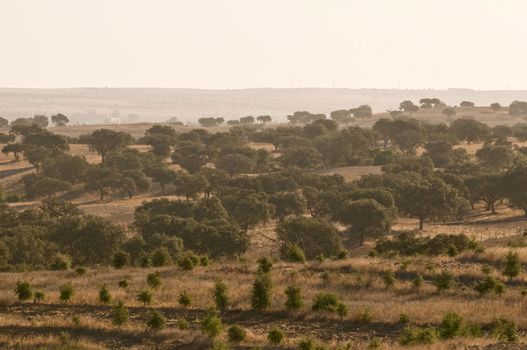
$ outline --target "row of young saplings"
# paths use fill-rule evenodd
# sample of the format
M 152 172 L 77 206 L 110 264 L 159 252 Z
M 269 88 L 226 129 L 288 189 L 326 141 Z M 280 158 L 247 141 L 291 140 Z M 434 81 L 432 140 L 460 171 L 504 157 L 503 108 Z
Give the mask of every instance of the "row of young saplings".
M 406 325 L 401 334 L 400 343 L 404 345 L 431 343 L 440 339 L 447 339 L 458 336 L 480 336 L 484 334 L 480 325 L 465 324 L 462 317 L 454 313 L 448 313 L 439 327 L 430 327 L 410 326 L 410 318 L 406 315 L 401 313 L 399 323 Z M 218 310 L 226 310 L 230 304 L 227 285 L 220 280 L 215 282 L 212 292 L 216 307 L 208 309 L 201 323 L 202 332 L 211 339 L 214 350 L 227 349 L 229 345 L 215 341 L 223 331 L 224 327 Z M 271 306 L 271 297 L 272 283 L 270 274 L 273 264 L 266 258 L 260 258 L 258 262 L 258 268 L 251 293 L 251 305 L 254 310 L 263 311 Z M 349 314 L 349 308 L 333 293 L 317 293 L 313 299 L 311 310 L 318 312 L 334 313 L 343 318 Z M 498 318 L 492 329 L 492 334 L 502 340 L 513 342 L 518 341 L 518 327 L 510 320 Z M 153 303 L 153 291 L 162 285 L 161 275 L 157 271 L 147 275 L 146 281 L 149 287 L 140 291 L 135 298 L 145 306 Z M 36 290 L 26 281 L 18 281 L 14 292 L 20 301 L 32 300 L 36 303 L 43 301 L 46 296 L 42 291 Z M 287 287 L 284 292 L 286 296 L 285 309 L 289 311 L 297 311 L 304 307 L 301 288 L 294 284 Z M 485 270 L 487 276 L 473 287 L 482 295 L 491 292 L 500 295 L 504 290 L 504 284 L 490 275 L 490 270 Z M 166 317 L 159 311 L 151 308 L 146 318 L 146 326 L 149 331 L 157 332 L 166 327 Z M 112 323 L 119 328 L 128 322 L 129 311 L 122 301 L 116 301 L 111 312 Z M 506 257 L 505 267 L 503 273 L 510 278 L 518 276 L 522 270 L 517 253 L 509 252 Z M 432 282 L 438 291 L 450 289 L 455 285 L 455 276 L 445 271 L 436 275 Z M 227 328 L 227 335 L 230 343 L 240 343 L 246 339 L 246 330 L 237 324 Z M 75 288 L 70 282 L 60 286 L 59 299 L 64 303 L 68 303 L 75 294 Z M 268 331 L 268 341 L 275 346 L 282 343 L 285 337 L 281 329 L 274 327 Z M 100 288 L 98 298 L 100 303 L 107 304 L 112 302 L 111 290 L 105 285 Z M 187 291 L 179 293 L 178 302 L 183 308 L 192 305 L 192 297 Z M 386 288 L 391 287 L 397 280 L 393 272 L 385 272 L 381 277 Z M 308 339 L 299 342 L 299 349 L 322 349 L 321 345 Z M 372 321 L 372 316 L 367 308 L 359 313 L 357 321 L 361 323 L 368 323 Z M 418 275 L 411 281 L 414 289 L 420 289 L 424 281 L 422 275 Z M 177 327 L 182 330 L 190 328 L 190 324 L 185 319 L 177 322 Z M 124 279 L 118 282 L 119 288 L 129 288 L 129 281 Z M 370 345 L 374 346 L 379 342 L 379 338 L 373 338 Z M 527 295 L 523 289 L 521 295 Z

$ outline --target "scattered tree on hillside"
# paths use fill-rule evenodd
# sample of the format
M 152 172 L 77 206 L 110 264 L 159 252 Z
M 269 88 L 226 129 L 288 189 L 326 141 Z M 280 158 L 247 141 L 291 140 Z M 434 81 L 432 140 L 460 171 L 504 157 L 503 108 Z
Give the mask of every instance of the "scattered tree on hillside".
M 66 126 L 69 122 L 69 118 L 63 114 L 59 113 L 59 114 L 51 116 L 51 119 L 52 123 L 59 127 L 61 127 Z

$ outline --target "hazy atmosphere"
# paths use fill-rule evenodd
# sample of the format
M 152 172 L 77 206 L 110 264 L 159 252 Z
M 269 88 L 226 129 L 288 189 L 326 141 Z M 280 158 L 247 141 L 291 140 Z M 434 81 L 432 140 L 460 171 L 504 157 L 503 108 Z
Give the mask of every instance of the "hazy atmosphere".
M 441 0 L 0 0 L 0 350 L 527 350 L 527 48 L 526 0 Z
M 522 67 L 527 58 L 527 51 L 522 43 L 527 34 L 524 15 L 527 9 L 525 0 L 448 0 L 444 1 L 418 0 L 380 0 L 366 1 L 344 0 L 221 0 L 3 0 L 0 4 L 0 40 L 2 47 L 0 62 L 0 87 L 155 87 L 220 89 L 269 87 L 418 88 L 527 89 L 527 71 Z

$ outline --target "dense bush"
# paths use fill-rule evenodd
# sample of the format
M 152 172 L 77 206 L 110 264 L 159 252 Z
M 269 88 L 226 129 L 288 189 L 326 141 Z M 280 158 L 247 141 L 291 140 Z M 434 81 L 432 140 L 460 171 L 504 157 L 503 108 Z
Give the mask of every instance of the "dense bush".
M 277 230 L 278 237 L 282 243 L 281 254 L 286 259 L 290 253 L 289 248 L 294 245 L 300 248 L 308 259 L 313 259 L 321 255 L 329 257 L 337 255 L 343 248 L 339 233 L 333 225 L 327 221 L 320 219 L 300 217 L 286 219 L 278 225 Z
M 436 256 L 441 255 L 448 255 L 453 246 L 457 252 L 462 252 L 468 250 L 476 250 L 478 246 L 477 242 L 463 234 L 456 235 L 448 234 L 440 234 L 433 237 L 417 237 L 415 233 L 411 232 L 406 232 L 392 238 L 385 238 L 377 241 L 374 248 L 376 252 L 382 255 L 401 255 L 405 256 L 420 255 Z

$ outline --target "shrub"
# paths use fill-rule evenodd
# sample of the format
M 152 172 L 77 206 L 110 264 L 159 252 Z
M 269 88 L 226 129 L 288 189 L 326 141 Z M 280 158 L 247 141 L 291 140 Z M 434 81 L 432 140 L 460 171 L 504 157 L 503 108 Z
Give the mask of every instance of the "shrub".
M 120 327 L 121 326 L 128 322 L 129 314 L 128 310 L 120 300 L 112 309 L 112 321 L 113 325 Z
M 283 255 L 287 261 L 299 263 L 305 263 L 306 259 L 305 255 L 303 251 L 298 245 L 294 244 L 288 244 L 285 249 L 286 249 L 285 253 Z
M 192 252 L 188 251 L 182 255 L 178 260 L 178 266 L 179 266 L 184 270 L 191 270 L 195 267 L 199 265 L 199 257 L 195 254 Z
M 346 258 L 348 254 L 349 253 L 345 250 L 343 249 L 339 251 L 336 257 L 338 260 L 342 260 Z
M 287 297 L 285 304 L 286 309 L 289 310 L 297 310 L 301 308 L 302 308 L 303 304 L 301 292 L 301 288 L 297 286 L 293 285 L 290 286 L 289 286 L 285 289 L 285 293 Z
M 125 289 L 129 287 L 129 283 L 127 279 L 122 279 L 124 280 L 120 280 L 118 283 L 119 288 L 121 288 Z
M 283 342 L 284 336 L 283 332 L 278 328 L 274 327 L 275 328 L 270 329 L 267 336 L 269 343 L 275 346 Z
M 216 281 L 214 286 L 213 293 L 216 306 L 219 310 L 223 310 L 227 308 L 229 304 L 228 292 L 228 288 L 226 284 L 224 282 L 220 281 Z
M 332 313 L 336 312 L 338 307 L 341 303 L 339 299 L 336 295 L 329 293 L 320 293 L 315 296 L 313 301 L 312 308 L 313 311 L 323 311 Z
M 400 313 L 399 320 L 399 324 L 406 324 L 410 323 L 410 318 L 407 314 L 403 313 L 401 315 Z
M 471 250 L 475 251 L 478 247 L 477 242 L 463 234 L 457 235 L 440 234 L 433 237 L 417 237 L 415 232 L 405 232 L 393 238 L 384 238 L 377 241 L 374 250 L 376 253 L 384 255 L 400 255 L 404 256 L 423 255 L 432 256 L 457 254 L 464 251 Z
M 192 301 L 191 296 L 185 291 L 184 291 L 180 293 L 178 300 L 179 304 L 183 306 L 184 307 L 186 307 L 190 305 Z
M 71 259 L 68 255 L 57 253 L 53 259 L 53 261 L 50 266 L 51 269 L 57 271 L 62 270 L 66 270 L 70 269 L 71 265 Z
M 148 274 L 147 277 L 147 284 L 148 284 L 150 288 L 154 289 L 158 288 L 161 284 L 161 278 L 159 272 L 156 271 L 156 272 Z
M 466 324 L 463 318 L 457 314 L 453 312 L 448 312 L 444 317 L 438 330 L 439 334 L 442 339 L 449 339 L 457 337 L 477 337 L 482 335 L 481 327 L 478 325 L 470 324 Z
M 86 274 L 87 273 L 87 269 L 83 267 L 77 267 L 75 270 L 75 273 L 76 271 L 77 275 L 82 276 Z
M 151 267 L 151 261 L 149 257 L 147 256 L 142 256 L 140 259 L 140 267 L 145 268 Z
M 44 300 L 46 297 L 45 293 L 41 291 L 35 291 L 34 294 L 33 302 L 36 303 L 38 303 Z
M 59 298 L 62 302 L 66 303 L 71 300 L 75 292 L 75 290 L 72 284 L 70 283 L 66 283 L 60 287 L 60 291 Z
M 221 332 L 223 328 L 222 322 L 215 309 L 209 309 L 205 317 L 202 321 L 202 332 L 210 338 L 214 338 L 218 336 Z
M 270 276 L 264 273 L 259 273 L 253 283 L 251 303 L 253 309 L 258 310 L 264 310 L 271 305 L 271 290 L 272 286 Z
M 331 222 L 323 219 L 298 216 L 299 217 L 290 217 L 278 223 L 276 230 L 279 239 L 282 243 L 281 250 L 282 257 L 286 258 L 287 248 L 290 244 L 296 244 L 304 253 L 307 259 L 314 259 L 318 256 L 336 256 L 343 248 L 342 242 L 339 233 Z M 300 231 L 303 234 L 299 235 Z
M 116 269 L 120 269 L 130 264 L 130 254 L 127 253 L 123 251 L 119 251 L 114 254 L 113 259 L 113 265 Z
M 25 301 L 31 299 L 33 296 L 33 291 L 29 283 L 30 282 L 22 281 L 23 282 L 18 281 L 16 285 L 15 292 L 17 296 L 19 301 Z
M 269 273 L 271 270 L 273 265 L 268 258 L 264 257 L 258 259 L 258 272 L 263 273 Z
M 298 350 L 317 350 L 317 348 L 318 348 L 313 340 L 309 339 L 303 339 L 305 340 L 301 340 L 298 344 Z
M 105 285 L 103 286 L 102 286 L 99 292 L 99 302 L 104 303 L 102 304 L 107 304 L 109 303 L 111 299 L 111 295 L 107 287 Z
M 505 264 L 504 268 L 503 273 L 506 276 L 510 279 L 512 279 L 520 274 L 522 267 L 519 259 L 518 254 L 511 251 L 509 251 L 505 258 Z
M 443 339 L 448 339 L 464 335 L 465 333 L 465 327 L 463 318 L 457 314 L 453 312 L 449 312 L 444 317 L 440 326 L 439 331 L 440 337 Z
M 184 320 L 179 320 L 177 323 L 177 328 L 180 330 L 186 330 L 190 328 L 190 323 L 188 321 Z
M 455 285 L 455 279 L 453 275 L 447 271 L 442 271 L 442 272 L 438 274 L 434 277 L 433 284 L 437 289 L 438 291 L 442 291 L 452 289 Z
M 368 310 L 370 309 L 364 309 L 358 314 L 357 319 L 357 321 L 364 324 L 367 324 L 371 322 L 373 317 L 372 316 L 370 311 Z
M 339 303 L 337 306 L 337 310 L 336 310 L 339 317 L 343 318 L 347 316 L 349 311 L 348 306 L 343 303 Z
M 151 292 L 147 290 L 142 290 L 144 291 L 140 291 L 137 295 L 137 300 L 142 303 L 145 307 L 147 304 L 151 304 L 152 300 L 152 294 Z
M 384 272 L 382 277 L 383 281 L 384 284 L 386 288 L 392 287 L 395 283 L 396 279 L 394 273 L 391 271 L 387 271 L 385 272 Z
M 164 328 L 166 324 L 166 319 L 164 315 L 160 312 L 156 310 L 151 310 L 148 317 L 146 322 L 147 328 L 155 332 L 156 332 Z
M 246 336 L 246 332 L 244 328 L 243 328 L 238 325 L 234 325 L 230 327 L 229 328 L 227 332 L 229 341 L 233 343 L 239 343 L 245 340 Z
M 488 275 L 482 280 L 478 282 L 477 283 L 474 288 L 480 295 L 483 295 L 492 292 L 498 295 L 501 295 L 504 291 L 505 287 L 503 283 L 492 276 Z
M 164 266 L 169 265 L 172 263 L 172 259 L 170 253 L 166 247 L 161 247 L 156 249 L 152 252 L 150 261 L 151 261 L 152 266 L 156 267 L 160 267 Z
M 401 345 L 411 345 L 432 344 L 438 340 L 438 333 L 436 329 L 428 327 L 412 327 L 408 326 L 403 329 L 403 331 L 399 341 Z
M 81 319 L 79 315 L 73 315 L 71 319 L 73 324 L 78 327 L 81 323 Z
M 424 279 L 422 275 L 421 274 L 417 274 L 417 276 L 412 280 L 412 284 L 413 288 L 419 290 L 422 286 L 424 282 Z
M 204 255 L 201 255 L 199 258 L 199 264 L 204 267 L 209 265 L 210 264 L 210 260 L 208 256 Z
M 493 331 L 493 335 L 502 341 L 513 342 L 518 342 L 518 328 L 516 324 L 512 321 L 508 320 L 504 318 L 499 318 L 494 325 Z

